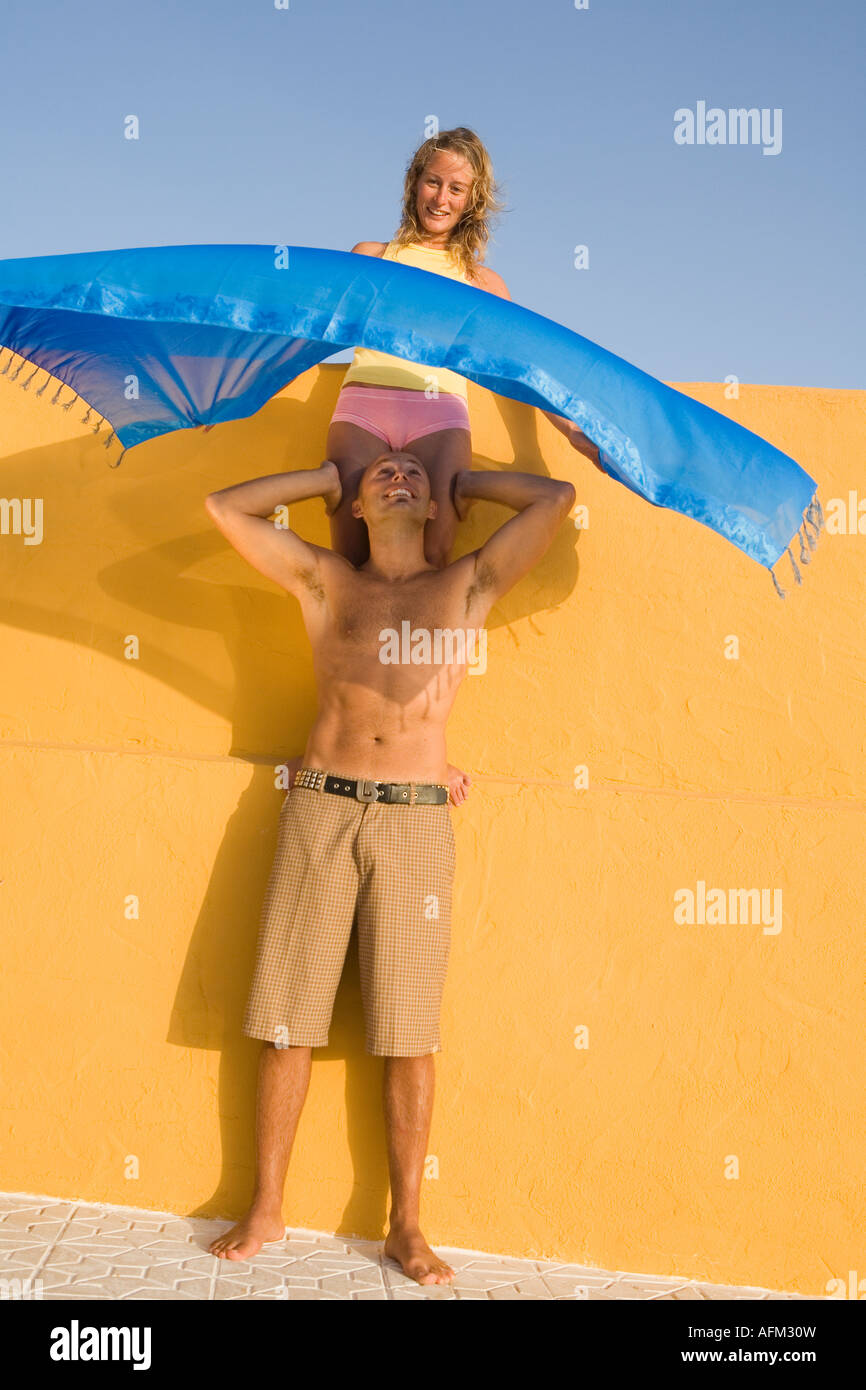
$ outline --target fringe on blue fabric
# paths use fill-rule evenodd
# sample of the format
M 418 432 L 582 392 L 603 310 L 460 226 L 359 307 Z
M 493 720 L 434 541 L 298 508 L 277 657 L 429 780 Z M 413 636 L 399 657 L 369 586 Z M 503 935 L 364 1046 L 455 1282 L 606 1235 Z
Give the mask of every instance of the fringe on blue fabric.
M 773 568 L 787 552 L 796 582 L 803 582 L 791 545 L 799 539 L 800 563 L 808 564 L 824 522 L 815 481 L 799 464 L 760 436 L 552 320 L 472 286 L 399 263 L 326 249 L 248 245 L 201 245 L 117 250 L 0 261 L 0 344 L 11 352 L 1 376 L 20 358 L 10 381 L 32 366 L 21 387 L 28 390 L 41 368 L 49 375 L 35 395 L 42 396 L 52 378 L 60 383 L 50 402 L 68 411 L 80 398 L 96 434 L 107 425 L 105 447 L 122 446 L 115 468 L 130 447 L 173 430 L 247 417 L 301 373 L 335 353 L 359 345 L 428 366 L 434 392 L 436 368 L 448 368 L 493 392 L 567 417 L 597 446 L 603 471 L 653 505 L 679 512 L 712 529 L 769 570 L 777 593 L 785 597 Z M 60 399 L 64 385 L 73 393 L 67 402 Z
M 823 512 L 816 493 L 810 502 L 804 513 L 802 525 L 797 534 L 800 545 L 800 559 L 803 564 L 810 563 L 811 557 L 804 546 L 804 536 L 810 550 L 814 550 L 817 543 L 819 532 L 824 526 Z M 801 585 L 802 579 L 789 545 L 785 550 L 790 560 L 796 582 Z M 770 573 L 777 592 L 782 599 L 787 596 L 780 586 L 772 567 L 770 567 Z M 807 529 L 811 525 L 815 532 L 814 538 Z

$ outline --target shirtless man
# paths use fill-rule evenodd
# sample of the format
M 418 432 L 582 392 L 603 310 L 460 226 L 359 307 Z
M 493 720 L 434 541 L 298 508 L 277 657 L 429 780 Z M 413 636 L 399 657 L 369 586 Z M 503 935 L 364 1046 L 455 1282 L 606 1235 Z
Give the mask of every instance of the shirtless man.
M 219 1257 L 242 1261 L 286 1234 L 281 1211 L 286 1172 L 310 1077 L 312 1046 L 326 1046 L 331 1013 L 356 910 L 367 1053 L 384 1057 L 383 1095 L 392 1201 L 384 1250 L 419 1284 L 450 1283 L 455 1271 L 430 1249 L 419 1226 L 420 1190 L 432 1114 L 435 1052 L 440 1051 L 439 1010 L 449 947 L 454 844 L 448 800 L 445 724 L 491 606 L 543 557 L 575 500 L 572 483 L 518 472 L 460 470 L 454 476 L 451 497 L 461 521 L 476 498 L 496 502 L 516 511 L 480 548 L 441 568 L 424 559 L 424 527 L 437 513 L 426 469 L 413 454 L 388 452 L 365 467 L 352 509 L 368 525 L 370 556 L 360 567 L 268 520 L 281 505 L 321 495 L 331 516 L 343 497 L 336 464 L 261 477 L 208 495 L 205 508 L 220 531 L 249 563 L 299 600 L 312 649 L 319 708 L 304 751 L 303 766 L 281 805 L 278 845 L 259 928 L 256 967 L 242 1031 L 261 1040 L 256 1123 L 256 1179 L 252 1203 L 244 1218 L 209 1247 Z M 402 634 L 407 621 L 414 644 L 420 629 L 432 638 L 427 661 L 384 660 L 386 629 Z M 432 641 L 446 629 L 468 635 L 466 651 Z

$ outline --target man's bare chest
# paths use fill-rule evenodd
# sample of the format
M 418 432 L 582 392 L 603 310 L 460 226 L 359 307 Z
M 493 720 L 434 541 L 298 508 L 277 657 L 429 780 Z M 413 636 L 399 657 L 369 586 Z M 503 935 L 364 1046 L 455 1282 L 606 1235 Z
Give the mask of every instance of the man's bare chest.
M 460 588 L 444 576 L 436 575 L 405 585 L 386 586 L 382 585 L 347 584 L 331 595 L 324 637 L 335 645 L 357 647 L 363 650 L 377 649 L 396 633 L 405 641 L 408 634 L 429 634 L 467 626 L 465 585 Z

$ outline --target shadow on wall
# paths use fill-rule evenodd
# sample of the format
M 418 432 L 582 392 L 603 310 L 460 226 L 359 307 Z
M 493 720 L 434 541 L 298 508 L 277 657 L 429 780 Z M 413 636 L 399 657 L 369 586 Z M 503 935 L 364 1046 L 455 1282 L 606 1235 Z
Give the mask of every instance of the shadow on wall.
M 254 1157 L 255 1079 L 260 1044 L 241 1035 L 241 1022 L 253 966 L 258 920 L 267 882 L 250 880 L 251 847 L 262 853 L 262 837 L 269 836 L 268 865 L 275 849 L 278 808 L 274 798 L 274 766 L 303 748 L 316 706 L 309 646 L 297 602 L 263 579 L 249 585 L 250 568 L 237 556 L 235 583 L 218 583 L 191 577 L 186 571 L 230 548 L 203 513 L 205 493 L 241 480 L 294 467 L 315 467 L 324 457 L 325 438 L 306 439 L 310 421 L 328 420 L 344 373 L 342 366 L 318 369 L 307 402 L 277 396 L 251 421 L 235 422 L 185 440 L 182 431 L 127 453 L 116 473 L 99 437 L 21 453 L 5 461 L 4 491 L 27 496 L 37 476 L 42 494 L 60 496 L 79 535 L 88 525 L 70 510 L 88 507 L 88 490 L 104 487 L 94 464 L 105 465 L 109 535 L 95 530 L 93 546 L 58 547 L 59 565 L 27 566 L 26 599 L 10 594 L 4 606 L 4 622 L 122 660 L 125 634 L 142 631 L 147 673 L 231 726 L 231 754 L 261 765 L 230 818 L 191 937 L 170 1016 L 167 1041 L 178 1047 L 220 1051 L 219 1110 L 222 1132 L 222 1171 L 216 1189 L 190 1215 L 226 1216 L 246 1206 Z M 356 934 L 353 930 L 327 1048 L 314 1050 L 314 1059 L 342 1059 L 346 1066 L 347 1136 L 356 1178 L 337 1232 L 377 1235 L 385 1220 L 389 1179 L 383 1127 L 370 1119 L 381 1112 L 382 1059 L 365 1055 Z M 577 582 L 576 529 L 564 525 L 546 556 L 491 612 L 486 626 L 492 630 L 565 601 Z M 514 456 L 507 468 L 546 474 L 538 443 L 535 410 L 499 397 L 496 402 Z M 184 639 L 191 629 L 216 633 L 225 641 L 233 677 L 226 685 L 189 658 Z M 455 557 L 478 546 L 510 513 L 478 502 L 458 535 Z M 86 611 L 98 560 L 111 549 L 126 552 L 95 575 L 109 610 L 121 606 L 123 627 L 113 627 Z M 298 504 L 293 520 L 300 532 L 319 545 L 329 545 L 328 523 L 321 502 Z M 233 974 L 240 939 L 245 943 L 247 969 Z M 501 468 L 502 464 L 474 454 L 474 467 Z M 151 635 L 137 619 L 143 613 L 158 621 Z M 166 485 L 166 461 L 177 476 L 176 488 Z

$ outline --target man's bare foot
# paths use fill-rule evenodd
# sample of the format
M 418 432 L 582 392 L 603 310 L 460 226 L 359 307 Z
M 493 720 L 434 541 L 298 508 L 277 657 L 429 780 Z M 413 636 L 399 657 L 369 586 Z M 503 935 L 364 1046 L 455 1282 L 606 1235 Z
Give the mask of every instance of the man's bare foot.
M 414 1279 L 420 1284 L 433 1284 L 450 1283 L 456 1275 L 454 1269 L 438 1257 L 428 1245 L 419 1228 L 392 1227 L 387 1234 L 384 1245 L 385 1254 L 398 1262 L 406 1275 Z
M 238 1223 L 211 1243 L 209 1251 L 218 1257 L 233 1260 L 248 1259 L 259 1251 L 263 1243 L 285 1239 L 285 1229 L 280 1213 L 270 1209 L 259 1209 L 252 1207 L 246 1216 Z
M 471 777 L 459 768 L 449 763 L 447 767 L 450 800 L 454 805 L 459 805 L 466 801 L 471 783 Z

